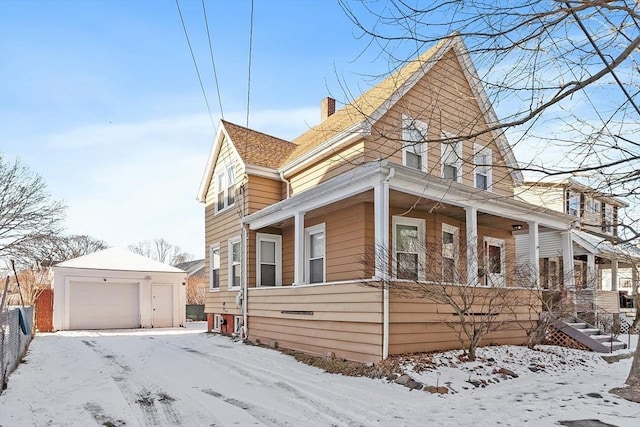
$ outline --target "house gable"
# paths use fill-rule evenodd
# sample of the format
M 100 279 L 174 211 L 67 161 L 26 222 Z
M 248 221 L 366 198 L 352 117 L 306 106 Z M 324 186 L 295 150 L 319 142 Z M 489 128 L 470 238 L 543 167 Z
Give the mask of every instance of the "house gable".
M 452 48 L 439 58 L 425 75 L 418 80 L 372 125 L 371 136 L 367 144 L 367 156 L 372 159 L 379 158 L 389 158 L 393 163 L 403 164 L 404 127 L 406 122 L 413 126 L 422 125 L 422 132 L 426 131 L 424 147 L 419 148 L 427 150 L 421 164 L 425 172 L 438 176 L 443 174 L 443 157 L 448 151 L 455 159 L 459 170 L 457 180 L 466 185 L 474 187 L 474 156 L 480 152 L 490 153 L 492 181 L 490 187 L 493 192 L 509 196 L 513 196 L 514 177 L 508 168 L 509 160 L 505 158 L 506 153 L 499 145 L 488 128 L 487 119 L 466 75 L 458 54 Z M 464 139 L 464 135 L 478 134 L 478 137 Z M 459 143 L 455 143 L 457 135 L 463 137 Z
M 293 141 L 297 145 L 281 169 L 286 176 L 303 167 L 307 167 L 313 163 L 321 160 L 320 156 L 335 152 L 336 144 L 350 142 L 349 136 L 370 136 L 372 128 L 400 100 L 410 91 L 447 55 L 454 54 L 464 76 L 460 83 L 468 87 L 471 97 L 480 112 L 480 116 L 475 119 L 474 123 L 480 120 L 486 127 L 496 125 L 498 121 L 479 79 L 461 37 L 454 34 L 448 39 L 442 41 L 420 56 L 352 102 L 336 112 L 318 125 L 301 135 Z M 513 183 L 521 182 L 523 178 L 510 146 L 500 130 L 496 129 L 486 134 L 491 136 L 500 155 L 496 157 L 503 159 Z

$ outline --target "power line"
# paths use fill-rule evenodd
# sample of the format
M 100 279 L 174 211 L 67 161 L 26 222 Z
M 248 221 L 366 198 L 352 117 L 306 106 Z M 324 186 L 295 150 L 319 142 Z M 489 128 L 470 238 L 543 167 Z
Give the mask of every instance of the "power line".
M 249 122 L 250 100 L 251 76 L 252 51 L 253 29 L 254 2 L 253 0 L 252 0 L 251 3 L 250 22 L 249 45 L 249 51 L 248 74 L 248 81 L 247 98 L 246 121 L 246 127 L 249 128 Z
M 193 51 L 186 28 L 182 13 L 179 4 L 178 0 L 175 1 L 182 25 L 186 39 L 195 68 L 201 89 L 206 105 L 212 125 L 215 131 L 215 125 L 209 104 L 197 64 Z
M 210 33 L 208 24 L 207 15 L 205 7 L 205 2 L 206 1 L 202 0 L 202 5 L 206 28 L 210 54 L 213 70 L 216 87 L 221 117 L 224 120 L 224 116 L 218 80 L 215 64 L 213 53 Z

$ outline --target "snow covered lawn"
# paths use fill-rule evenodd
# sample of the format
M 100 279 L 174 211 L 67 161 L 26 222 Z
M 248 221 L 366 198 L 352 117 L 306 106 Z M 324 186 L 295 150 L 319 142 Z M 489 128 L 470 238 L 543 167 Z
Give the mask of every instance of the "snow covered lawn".
M 183 329 L 65 332 L 37 335 L 23 364 L 10 377 L 8 387 L 0 397 L 0 426 L 169 426 L 285 425 L 294 426 L 350 426 L 513 425 L 556 425 L 558 421 L 595 419 L 617 426 L 639 426 L 640 406 L 607 393 L 609 389 L 623 384 L 631 364 L 630 357 L 609 365 L 597 354 L 551 347 L 533 353 L 518 347 L 496 347 L 480 350 L 478 362 L 460 364 L 453 351 L 426 358 L 419 365 L 420 374 L 408 369 L 412 377 L 427 385 L 447 385 L 451 393 L 444 395 L 414 390 L 380 379 L 357 378 L 331 374 L 297 362 L 291 357 L 276 351 L 235 342 L 228 338 L 204 333 L 205 324 L 197 323 Z M 518 378 L 498 373 L 500 367 L 512 371 Z

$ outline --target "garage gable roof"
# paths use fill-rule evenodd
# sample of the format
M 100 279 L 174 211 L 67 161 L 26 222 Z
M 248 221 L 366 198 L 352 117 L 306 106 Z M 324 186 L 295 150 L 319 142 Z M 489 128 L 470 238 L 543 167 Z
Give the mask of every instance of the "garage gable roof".
M 184 273 L 184 271 L 174 267 L 134 253 L 124 248 L 112 247 L 57 264 L 54 268 L 54 272 L 57 267 L 105 270 L 130 271 L 153 272 Z

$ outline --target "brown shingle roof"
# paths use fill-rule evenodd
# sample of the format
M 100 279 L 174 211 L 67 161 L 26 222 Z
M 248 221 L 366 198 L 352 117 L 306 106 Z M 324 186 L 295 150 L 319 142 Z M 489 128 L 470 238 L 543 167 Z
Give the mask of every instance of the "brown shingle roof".
M 346 106 L 339 110 L 319 124 L 293 140 L 297 147 L 289 156 L 284 163 L 289 163 L 318 146 L 328 139 L 356 124 L 365 120 L 379 108 L 419 70 L 430 66 L 432 58 L 448 40 L 444 39 L 415 60 L 410 62 L 402 68 Z
M 272 168 L 276 169 L 283 164 L 290 154 L 297 147 L 293 143 L 223 120 L 222 121 L 223 125 L 235 148 L 245 164 Z

